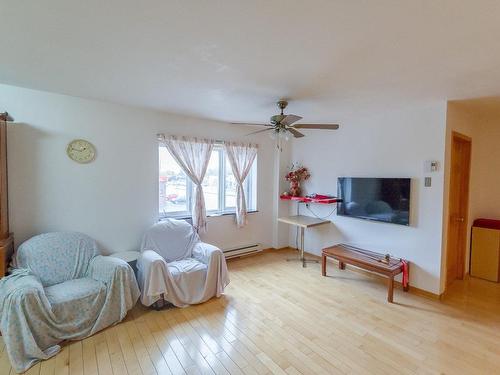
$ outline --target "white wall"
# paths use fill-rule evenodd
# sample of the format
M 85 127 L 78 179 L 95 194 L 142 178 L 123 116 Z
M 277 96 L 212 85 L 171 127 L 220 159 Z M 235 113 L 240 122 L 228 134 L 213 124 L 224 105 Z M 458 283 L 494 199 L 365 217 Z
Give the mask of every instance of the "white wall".
M 321 248 L 342 242 L 408 259 L 411 263 L 410 284 L 434 293 L 440 293 L 440 279 L 443 191 L 443 169 L 433 173 L 424 173 L 424 161 L 437 159 L 443 166 L 446 122 L 446 102 L 433 104 L 420 104 L 410 108 L 374 113 L 368 117 L 352 115 L 342 120 L 340 129 L 336 132 L 308 131 L 306 137 L 292 142 L 291 159 L 309 167 L 312 178 L 304 184 L 307 193 L 337 193 L 336 180 L 341 176 L 366 177 L 412 177 L 411 225 L 407 227 L 392 224 L 378 223 L 331 215 L 332 225 L 309 229 L 306 233 L 305 250 L 320 255 Z M 324 216 L 331 212 L 333 206 L 312 205 L 311 209 L 319 216 Z M 424 187 L 424 176 L 432 176 L 432 187 Z M 290 232 L 290 245 L 295 246 L 295 230 Z M 312 216 L 304 207 L 301 213 Z
M 424 104 L 405 109 L 375 113 L 367 117 L 352 114 L 341 120 L 341 130 L 334 132 L 306 131 L 307 137 L 293 141 L 281 152 L 277 152 L 274 142 L 265 135 L 254 138 L 244 137 L 249 128 L 108 103 L 8 86 L 0 84 L 0 108 L 13 114 L 17 122 L 9 125 L 9 195 L 11 229 L 15 234 L 17 244 L 37 233 L 59 230 L 78 230 L 94 236 L 106 253 L 137 248 L 144 230 L 158 219 L 157 150 L 156 134 L 160 132 L 235 140 L 253 140 L 260 144 L 258 163 L 258 213 L 250 215 L 248 227 L 237 229 L 231 216 L 210 218 L 205 239 L 225 248 L 259 241 L 265 247 L 294 246 L 295 235 L 286 225 L 277 225 L 275 217 L 295 210 L 291 203 L 277 201 L 276 196 L 286 188 L 283 179 L 285 167 L 295 161 L 301 162 L 311 169 L 312 178 L 305 186 L 306 192 L 336 193 L 336 180 L 338 176 L 412 177 L 412 225 L 405 227 L 332 216 L 333 225 L 309 230 L 306 236 L 306 250 L 318 254 L 323 247 L 339 242 L 345 242 L 407 258 L 412 262 L 411 284 L 438 294 L 439 288 L 443 194 L 443 170 L 433 174 L 432 188 L 423 188 L 424 160 L 444 160 L 446 104 Z M 97 159 L 89 165 L 80 165 L 70 160 L 65 153 L 67 143 L 74 138 L 86 138 L 97 147 Z M 312 206 L 318 215 L 327 215 L 333 207 Z
M 268 136 L 244 137 L 250 128 L 173 115 L 165 113 L 8 86 L 0 84 L 0 108 L 11 113 L 17 121 L 8 127 L 9 207 L 11 229 L 14 233 L 17 244 L 36 234 L 49 231 L 70 230 L 85 232 L 96 239 L 106 253 L 138 248 L 143 231 L 158 219 L 158 156 L 156 134 L 162 132 L 183 135 L 205 136 L 225 140 L 252 140 L 260 144 L 258 159 L 258 213 L 250 214 L 248 227 L 237 229 L 232 215 L 210 218 L 204 239 L 225 248 L 259 241 L 265 247 L 273 246 L 277 228 L 273 215 L 275 204 L 274 168 L 275 146 Z M 78 164 L 68 158 L 65 151 L 68 142 L 76 138 L 86 138 L 97 147 L 97 159 L 87 166 Z
M 472 134 L 473 142 L 471 177 L 471 220 L 479 218 L 487 218 L 500 220 L 500 196 L 499 192 L 500 180 L 500 101 L 496 107 L 477 115 Z

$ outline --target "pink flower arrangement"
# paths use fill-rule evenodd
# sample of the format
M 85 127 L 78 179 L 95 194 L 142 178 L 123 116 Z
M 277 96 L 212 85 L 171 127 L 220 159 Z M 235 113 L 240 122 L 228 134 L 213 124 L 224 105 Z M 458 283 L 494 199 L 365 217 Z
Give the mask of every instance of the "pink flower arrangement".
M 307 168 L 305 167 L 299 167 L 294 169 L 292 165 L 292 170 L 286 174 L 285 179 L 288 181 L 295 182 L 299 182 L 303 180 L 307 180 L 310 176 L 310 174 Z
M 300 181 L 306 180 L 310 177 L 310 173 L 306 167 L 300 166 L 292 165 L 290 172 L 286 173 L 285 179 L 290 182 L 290 191 L 287 193 L 292 196 L 300 196 L 301 192 Z

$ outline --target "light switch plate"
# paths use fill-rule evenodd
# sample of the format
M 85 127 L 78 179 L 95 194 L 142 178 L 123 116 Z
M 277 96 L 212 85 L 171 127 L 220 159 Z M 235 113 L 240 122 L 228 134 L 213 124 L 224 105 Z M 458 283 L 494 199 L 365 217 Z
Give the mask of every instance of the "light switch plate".
M 431 187 L 432 181 L 431 182 L 431 177 L 425 177 L 425 179 L 424 186 L 427 187 Z

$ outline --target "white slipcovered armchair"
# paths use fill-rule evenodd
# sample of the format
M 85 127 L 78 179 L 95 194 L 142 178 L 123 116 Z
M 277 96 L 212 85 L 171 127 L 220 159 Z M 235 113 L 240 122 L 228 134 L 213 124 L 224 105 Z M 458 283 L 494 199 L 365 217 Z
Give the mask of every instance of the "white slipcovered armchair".
M 138 275 L 138 280 L 141 291 L 141 301 L 144 305 L 149 306 L 163 299 L 178 307 L 201 303 L 215 296 L 220 297 L 229 281 L 225 257 L 221 250 L 212 245 L 202 242 L 193 227 L 184 220 L 167 219 L 154 225 L 145 233 L 141 247 L 141 255 L 137 261 Z

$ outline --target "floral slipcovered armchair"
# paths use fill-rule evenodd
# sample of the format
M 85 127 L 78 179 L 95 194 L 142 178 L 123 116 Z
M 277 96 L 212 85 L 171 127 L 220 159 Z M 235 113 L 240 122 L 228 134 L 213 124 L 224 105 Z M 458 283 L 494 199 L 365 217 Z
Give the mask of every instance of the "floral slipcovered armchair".
M 0 328 L 12 366 L 18 372 L 24 371 L 40 360 L 49 358 L 57 353 L 60 349 L 59 343 L 64 340 L 75 340 L 82 339 L 122 320 L 137 301 L 140 293 L 132 270 L 127 263 L 119 259 L 100 255 L 96 242 L 91 238 L 81 233 L 65 232 L 38 235 L 23 243 L 17 250 L 14 262 L 16 267 L 11 274 L 0 281 Z

